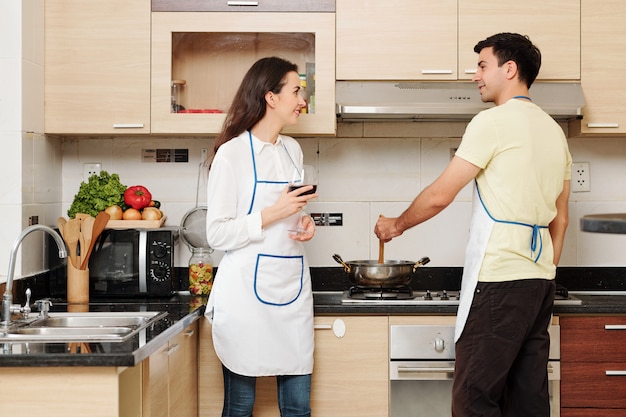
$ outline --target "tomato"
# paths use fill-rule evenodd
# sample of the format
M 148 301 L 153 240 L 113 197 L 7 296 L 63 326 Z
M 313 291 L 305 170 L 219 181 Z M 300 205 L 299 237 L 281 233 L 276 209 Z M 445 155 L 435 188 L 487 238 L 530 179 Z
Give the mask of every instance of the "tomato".
M 152 200 L 152 196 L 146 187 L 139 185 L 128 187 L 124 193 L 124 202 L 133 208 L 139 210 L 149 206 Z

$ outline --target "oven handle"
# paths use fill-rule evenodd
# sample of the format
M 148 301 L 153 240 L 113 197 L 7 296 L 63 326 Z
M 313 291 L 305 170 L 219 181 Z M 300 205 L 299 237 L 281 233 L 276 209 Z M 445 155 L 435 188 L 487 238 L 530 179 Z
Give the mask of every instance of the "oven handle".
M 399 366 L 397 369 L 398 373 L 454 373 L 454 367 L 442 367 L 438 368 L 418 367 L 403 366 Z

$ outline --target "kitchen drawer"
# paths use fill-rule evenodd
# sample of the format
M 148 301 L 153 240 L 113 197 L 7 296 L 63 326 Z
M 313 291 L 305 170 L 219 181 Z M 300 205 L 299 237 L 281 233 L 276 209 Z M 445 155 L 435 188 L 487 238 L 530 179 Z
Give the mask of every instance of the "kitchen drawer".
M 591 317 L 561 317 L 561 362 L 626 362 L 626 349 L 622 348 L 626 345 L 626 316 L 595 316 Z
M 626 408 L 626 362 L 587 362 L 565 363 L 561 362 L 561 407 L 582 407 L 605 408 Z
M 598 409 L 590 408 L 561 408 L 560 417 L 596 417 L 600 416 L 605 417 L 622 417 L 626 415 L 626 409 L 602 409 L 600 414 Z

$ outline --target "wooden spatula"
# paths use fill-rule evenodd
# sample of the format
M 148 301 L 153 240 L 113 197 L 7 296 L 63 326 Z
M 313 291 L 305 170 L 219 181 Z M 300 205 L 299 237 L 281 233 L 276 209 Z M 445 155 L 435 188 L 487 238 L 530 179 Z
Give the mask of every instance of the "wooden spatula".
M 80 269 L 86 269 L 88 265 L 89 258 L 91 254 L 96 241 L 102 232 L 105 228 L 107 224 L 110 219 L 110 215 L 102 210 L 96 217 L 92 228 L 91 237 L 91 241 L 80 266 Z
M 80 220 L 75 218 L 70 220 L 63 226 L 64 232 L 64 236 L 66 243 L 68 246 L 70 261 L 75 268 L 79 268 L 79 263 L 77 255 L 77 249 L 80 236 L 80 227 L 81 223 Z
M 378 264 L 384 264 L 384 243 L 383 241 L 379 239 L 379 251 L 378 260 Z
M 81 225 L 81 229 L 80 252 L 81 256 L 80 269 L 83 269 L 82 266 L 87 258 L 88 249 L 91 245 L 93 228 L 95 222 L 95 218 L 91 216 L 83 218 Z

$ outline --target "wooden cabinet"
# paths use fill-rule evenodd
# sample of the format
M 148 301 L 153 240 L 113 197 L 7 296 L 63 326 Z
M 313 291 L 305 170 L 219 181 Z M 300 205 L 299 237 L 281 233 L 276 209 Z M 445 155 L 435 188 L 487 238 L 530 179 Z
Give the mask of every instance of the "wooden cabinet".
M 312 380 L 311 403 L 313 415 L 343 417 L 379 417 L 388 415 L 388 320 L 386 316 L 375 317 L 355 316 L 347 317 L 317 316 L 315 320 L 315 362 Z M 223 401 L 223 386 L 221 365 L 213 349 L 210 323 L 203 319 L 201 326 L 199 365 L 200 417 L 220 415 Z M 275 378 L 258 378 L 257 383 L 257 397 L 254 413 L 254 417 L 273 416 L 278 415 Z
M 143 417 L 198 417 L 198 322 L 196 321 L 143 362 Z
M 626 352 L 623 348 L 626 343 L 626 316 L 564 316 L 560 317 L 561 332 L 561 417 L 579 417 L 596 415 L 609 416 L 626 415 Z
M 457 80 L 457 0 L 430 1 L 426 0 L 392 0 L 384 1 L 336 0 L 336 40 L 337 48 L 336 79 L 341 80 Z
M 477 67 L 477 56 L 473 49 L 477 42 L 493 34 L 503 32 L 514 32 L 529 36 L 532 42 L 540 48 L 542 55 L 542 64 L 538 79 L 547 80 L 580 80 L 580 2 L 570 0 L 530 0 L 523 2 L 508 0 L 495 2 L 488 0 L 458 0 L 459 12 L 458 32 L 459 46 L 459 79 L 471 79 Z
M 581 0 L 581 82 L 586 103 L 581 121 L 570 122 L 570 136 L 586 135 L 595 136 L 623 135 L 626 131 L 626 114 L 623 110 L 623 98 L 626 93 L 626 55 L 620 52 L 626 48 L 626 28 L 623 17 L 626 12 L 626 3 L 619 0 Z
M 0 372 L 0 416 L 17 416 L 21 415 L 55 417 L 135 417 L 141 415 L 141 367 L 82 367 L 67 366 L 63 367 L 3 367 Z
M 471 79 L 477 67 L 477 57 L 473 50 L 475 43 L 497 32 L 518 32 L 529 36 L 542 50 L 543 62 L 538 79 L 555 80 L 580 80 L 580 3 L 569 0 L 515 2 L 511 0 L 496 2 L 485 0 L 445 0 L 437 2 L 421 0 L 393 0 L 385 2 L 365 2 L 354 0 L 337 0 L 337 80 L 446 80 Z
M 311 405 L 313 415 L 343 417 L 380 417 L 388 415 L 389 373 L 388 316 L 355 316 L 329 317 L 320 316 L 315 318 L 315 364 L 312 378 Z
M 214 134 L 220 131 L 232 99 L 246 71 L 259 58 L 275 55 L 283 57 L 297 64 L 300 72 L 304 75 L 308 72 L 307 92 L 315 97 L 309 98 L 310 112 L 301 115 L 297 125 L 284 128 L 286 134 L 335 134 L 336 126 L 334 83 L 335 59 L 335 13 L 173 12 L 153 12 L 152 17 L 152 74 L 151 109 L 153 133 L 198 134 Z M 186 113 L 177 112 L 172 105 L 172 83 L 176 79 L 185 83 L 176 94 L 179 98 L 176 104 L 183 106 Z
M 115 0 L 99 2 L 87 2 L 80 0 L 45 1 L 45 132 L 65 134 L 101 134 L 150 133 L 150 0 Z

